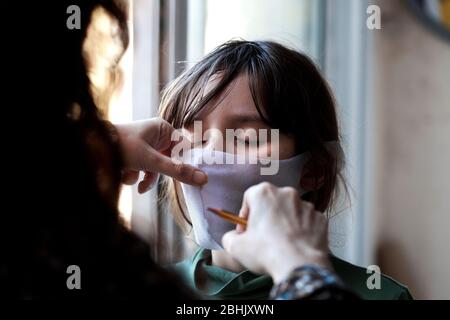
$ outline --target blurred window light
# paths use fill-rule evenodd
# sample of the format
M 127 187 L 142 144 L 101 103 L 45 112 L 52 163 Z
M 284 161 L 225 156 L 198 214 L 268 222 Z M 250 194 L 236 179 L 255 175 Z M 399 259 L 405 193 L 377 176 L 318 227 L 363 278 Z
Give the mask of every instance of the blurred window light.
M 324 1 L 320 0 L 313 1 L 309 0 L 229 0 L 225 1 L 209 0 L 189 0 L 188 33 L 188 62 L 195 62 L 219 45 L 232 39 L 259 40 L 274 40 L 287 46 L 307 53 L 319 62 L 322 58 L 320 53 L 323 39 L 324 21 Z

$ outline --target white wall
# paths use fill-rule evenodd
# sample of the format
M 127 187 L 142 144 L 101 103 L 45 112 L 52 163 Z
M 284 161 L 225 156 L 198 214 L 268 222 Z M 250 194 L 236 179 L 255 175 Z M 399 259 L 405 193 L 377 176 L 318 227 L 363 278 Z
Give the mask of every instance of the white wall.
M 450 299 L 450 108 L 450 44 L 431 34 L 428 29 L 417 22 L 415 18 L 405 7 L 404 2 L 397 0 L 378 0 L 382 13 L 382 30 L 376 32 L 374 47 L 374 105 L 377 128 L 374 133 L 377 137 L 376 204 L 378 258 L 382 271 L 409 285 L 415 298 Z

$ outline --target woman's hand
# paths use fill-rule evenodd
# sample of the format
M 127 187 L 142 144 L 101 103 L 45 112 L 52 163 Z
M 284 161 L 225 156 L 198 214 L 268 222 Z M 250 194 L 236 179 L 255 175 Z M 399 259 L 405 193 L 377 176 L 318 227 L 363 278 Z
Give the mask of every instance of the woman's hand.
M 138 180 L 140 170 L 145 172 L 144 179 L 138 184 L 138 191 L 141 193 L 147 192 L 158 179 L 160 173 L 170 176 L 181 182 L 196 185 L 204 185 L 207 181 L 207 175 L 200 170 L 189 165 L 173 162 L 170 156 L 172 148 L 182 141 L 174 142 L 171 139 L 172 134 L 175 130 L 169 123 L 160 118 L 153 118 L 148 120 L 138 121 L 127 124 L 115 125 L 117 129 L 120 143 L 125 161 L 125 171 L 123 174 L 123 182 L 127 184 L 135 184 Z
M 244 231 L 242 226 L 238 226 L 237 230 L 226 233 L 222 240 L 225 250 L 246 267 L 257 273 L 267 273 L 271 275 L 275 284 L 281 281 L 295 268 L 307 264 L 313 264 L 332 269 L 328 256 L 327 221 L 322 213 L 316 211 L 311 203 L 301 201 L 299 194 L 294 188 L 278 188 L 268 183 L 262 183 L 248 189 L 244 194 L 243 205 L 240 212 L 241 217 L 248 219 L 246 230 Z

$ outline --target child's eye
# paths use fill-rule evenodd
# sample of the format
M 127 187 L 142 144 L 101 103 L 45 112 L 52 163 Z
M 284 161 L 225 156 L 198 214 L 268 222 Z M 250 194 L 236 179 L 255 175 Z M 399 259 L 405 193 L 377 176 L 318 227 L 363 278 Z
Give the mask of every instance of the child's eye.
M 257 147 L 258 145 L 258 141 L 257 139 L 253 139 L 251 140 L 247 138 L 243 139 L 238 138 L 237 137 L 236 142 L 240 144 L 244 144 L 249 147 Z
M 193 143 L 193 148 L 200 148 L 209 142 L 206 140 L 200 140 L 202 141 L 197 141 Z

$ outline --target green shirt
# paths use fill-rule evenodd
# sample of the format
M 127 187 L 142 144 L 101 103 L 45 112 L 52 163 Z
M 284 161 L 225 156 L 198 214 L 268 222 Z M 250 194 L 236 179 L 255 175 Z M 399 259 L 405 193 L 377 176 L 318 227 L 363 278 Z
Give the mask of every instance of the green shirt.
M 256 275 L 249 271 L 245 271 L 236 273 L 211 265 L 211 251 L 204 249 L 199 249 L 192 258 L 178 263 L 171 267 L 175 271 L 179 273 L 185 280 L 187 284 L 201 295 L 208 299 L 243 299 L 247 300 L 260 299 L 268 299 L 273 284 L 269 275 Z M 372 290 L 368 289 L 366 283 L 369 276 L 365 269 L 351 264 L 336 257 L 331 256 L 332 263 L 335 271 L 344 282 L 351 289 L 363 299 L 378 300 L 407 300 L 412 298 L 407 288 L 394 280 L 384 275 L 381 275 L 381 288 Z

